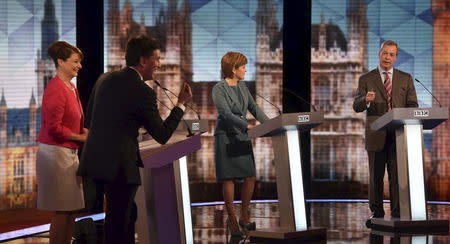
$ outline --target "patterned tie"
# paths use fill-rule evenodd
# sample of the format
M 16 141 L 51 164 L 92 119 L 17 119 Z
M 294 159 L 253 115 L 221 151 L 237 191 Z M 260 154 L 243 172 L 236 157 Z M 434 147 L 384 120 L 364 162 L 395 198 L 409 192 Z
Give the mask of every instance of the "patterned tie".
M 392 92 L 392 86 L 389 74 L 391 73 L 389 72 L 383 72 L 384 75 L 385 73 L 385 78 L 384 85 L 386 90 L 387 100 L 388 101 L 387 106 L 389 112 L 392 108 L 392 96 L 391 98 Z

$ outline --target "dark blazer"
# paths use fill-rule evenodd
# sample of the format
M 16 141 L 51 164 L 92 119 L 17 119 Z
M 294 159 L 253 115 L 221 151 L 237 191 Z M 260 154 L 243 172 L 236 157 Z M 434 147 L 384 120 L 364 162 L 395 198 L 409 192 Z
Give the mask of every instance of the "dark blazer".
M 162 144 L 166 143 L 176 128 L 183 114 L 183 110 L 175 106 L 165 121 L 161 119 L 157 108 L 155 92 L 142 81 L 137 71 L 127 67 L 121 70 L 104 74 L 97 81 L 91 95 L 86 114 L 86 126 L 90 131 L 82 153 L 78 174 L 100 182 L 108 183 L 115 182 L 129 184 L 141 184 L 138 167 L 143 167 L 140 155 L 138 141 L 138 130 L 142 125 L 156 141 Z
M 367 110 L 366 119 L 365 138 L 365 144 L 366 150 L 378 152 L 384 149 L 386 131 L 375 131 L 370 129 L 370 124 L 388 111 L 387 108 L 387 97 L 384 85 L 381 78 L 378 68 L 362 75 L 359 79 L 358 87 L 353 104 L 353 108 L 355 112 L 362 112 Z M 413 107 L 418 107 L 417 97 L 411 74 L 395 69 L 393 70 L 392 91 L 392 108 Z M 369 108 L 367 107 L 365 99 L 367 92 L 371 89 L 376 93 L 375 100 L 371 102 Z

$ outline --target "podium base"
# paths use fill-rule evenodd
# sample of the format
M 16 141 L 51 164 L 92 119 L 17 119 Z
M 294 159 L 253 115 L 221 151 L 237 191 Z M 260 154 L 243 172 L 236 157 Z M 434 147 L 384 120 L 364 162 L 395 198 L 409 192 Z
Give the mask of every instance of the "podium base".
M 311 243 L 326 243 L 327 235 L 326 228 L 311 227 L 306 230 L 300 231 L 296 231 L 284 229 L 259 229 L 254 231 L 250 231 L 248 235 L 249 235 L 250 239 L 250 243 L 271 243 L 275 244 L 300 243 L 304 242 Z
M 374 235 L 391 237 L 392 238 L 397 239 L 406 237 L 425 236 L 446 236 L 449 234 L 448 231 L 444 232 L 434 231 L 435 230 L 420 233 L 414 232 L 415 233 L 401 232 L 395 232 L 384 230 L 376 230 L 372 229 L 370 233 Z
M 371 220 L 370 227 L 374 230 L 383 230 L 399 232 L 408 233 L 429 233 L 430 231 L 437 232 L 448 232 L 449 226 L 449 220 L 413 220 L 391 219 L 387 219 L 375 218 Z

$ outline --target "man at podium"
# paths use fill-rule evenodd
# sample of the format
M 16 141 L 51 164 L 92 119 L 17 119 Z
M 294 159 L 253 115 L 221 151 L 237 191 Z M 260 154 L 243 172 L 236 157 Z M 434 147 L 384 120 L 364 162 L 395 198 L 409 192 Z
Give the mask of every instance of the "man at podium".
M 370 124 L 381 116 L 389 111 L 393 108 L 412 107 L 418 106 L 415 88 L 413 82 L 412 76 L 393 67 L 398 55 L 398 46 L 396 42 L 389 40 L 382 43 L 378 54 L 379 58 L 379 64 L 377 68 L 365 74 L 360 77 L 356 94 L 353 104 L 353 108 L 355 112 L 361 112 L 366 111 L 365 146 L 368 153 L 369 165 L 369 205 L 372 215 L 370 218 L 383 218 L 385 214 L 383 207 L 383 190 L 384 186 L 383 182 L 385 167 L 387 167 L 389 183 L 391 215 L 391 217 L 398 218 L 400 217 L 399 197 L 396 156 L 395 132 L 382 130 L 376 131 L 370 129 Z
M 156 141 L 162 144 L 167 142 L 176 128 L 183 115 L 184 104 L 191 99 L 192 93 L 189 85 L 185 82 L 178 96 L 177 104 L 164 122 L 158 112 L 155 92 L 143 81 L 153 79 L 153 74 L 160 66 L 160 52 L 158 43 L 153 39 L 143 36 L 137 36 L 129 40 L 126 46 L 126 67 L 120 70 L 104 74 L 98 79 L 92 92 L 87 109 L 86 124 L 91 133 L 86 142 L 81 159 L 78 174 L 104 185 L 106 200 L 106 214 L 104 228 L 104 243 L 135 243 L 135 223 L 137 216 L 137 210 L 134 198 L 138 187 L 141 183 L 139 168 L 143 166 L 140 156 L 137 138 L 139 129 L 142 125 Z

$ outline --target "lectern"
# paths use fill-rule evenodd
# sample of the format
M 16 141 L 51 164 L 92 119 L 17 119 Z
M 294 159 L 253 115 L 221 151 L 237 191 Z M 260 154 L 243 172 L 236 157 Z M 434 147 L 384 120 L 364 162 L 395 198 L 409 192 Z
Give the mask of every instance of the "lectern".
M 274 159 L 276 167 L 277 186 L 280 217 L 280 229 L 259 229 L 249 233 L 252 240 L 258 241 L 266 241 L 271 239 L 278 242 L 283 240 L 302 239 L 326 239 L 326 228 L 308 228 L 307 223 L 302 172 L 302 168 L 299 132 L 308 131 L 324 122 L 324 112 L 308 112 L 306 113 L 294 113 L 282 114 L 259 125 L 249 131 L 248 134 L 251 139 L 259 137 L 271 137 L 274 153 Z
M 207 123 L 201 119 L 201 121 L 189 120 L 181 123 L 170 139 L 166 144 L 162 145 L 151 139 L 140 143 L 140 151 L 144 166 L 140 171 L 142 183 L 136 194 L 136 202 L 138 210 L 137 230 L 139 243 L 150 244 L 177 243 L 186 244 L 193 244 L 193 229 L 192 225 L 187 164 L 187 155 L 193 153 L 201 148 L 201 140 L 200 133 L 205 131 Z M 199 133 L 190 137 L 186 136 L 186 126 L 189 126 L 192 133 Z
M 448 231 L 449 224 L 449 220 L 433 220 L 427 219 L 427 214 L 425 194 L 424 167 L 423 168 L 424 156 L 423 152 L 424 148 L 422 129 L 432 129 L 448 119 L 449 115 L 449 108 L 445 107 L 438 108 L 395 108 L 393 109 L 376 120 L 370 125 L 372 130 L 386 130 L 395 131 L 396 139 L 396 150 L 399 191 L 400 213 L 400 219 L 388 219 L 376 218 L 371 220 L 371 224 L 373 228 L 384 228 L 401 231 L 412 231 L 417 230 L 422 231 L 427 229 L 435 231 L 439 230 Z

